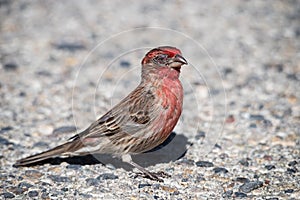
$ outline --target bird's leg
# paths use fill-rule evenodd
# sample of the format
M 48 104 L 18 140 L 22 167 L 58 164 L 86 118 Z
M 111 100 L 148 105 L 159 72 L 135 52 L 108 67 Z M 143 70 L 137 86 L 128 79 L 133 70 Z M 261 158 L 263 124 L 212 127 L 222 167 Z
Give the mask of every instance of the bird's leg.
M 161 182 L 162 182 L 164 181 L 160 178 L 154 173 L 152 173 L 147 170 L 141 166 L 134 162 L 133 161 L 130 155 L 128 154 L 124 154 L 126 155 L 122 155 L 122 161 L 128 163 L 142 172 L 146 177 L 152 179 L 150 180 L 155 180 Z

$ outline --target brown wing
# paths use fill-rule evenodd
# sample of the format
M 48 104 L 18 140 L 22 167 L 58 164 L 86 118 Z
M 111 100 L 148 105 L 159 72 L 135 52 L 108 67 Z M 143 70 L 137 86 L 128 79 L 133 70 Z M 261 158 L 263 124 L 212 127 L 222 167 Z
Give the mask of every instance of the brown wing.
M 88 128 L 84 131 L 76 135 L 72 138 L 70 138 L 74 140 L 80 138 L 92 138 L 104 136 L 111 136 L 115 134 L 128 134 L 132 135 L 138 132 L 146 127 L 150 122 L 156 118 L 155 113 L 159 113 L 157 109 L 162 109 L 162 107 L 156 105 L 157 103 L 153 90 L 155 88 L 147 88 L 140 85 L 123 100 L 104 115 L 96 121 Z

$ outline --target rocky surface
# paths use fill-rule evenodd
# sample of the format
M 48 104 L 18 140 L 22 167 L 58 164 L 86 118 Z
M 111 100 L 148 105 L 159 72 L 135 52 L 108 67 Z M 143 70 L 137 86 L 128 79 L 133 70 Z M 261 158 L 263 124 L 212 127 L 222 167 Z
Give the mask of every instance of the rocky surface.
M 0 7 L 0 145 L 0 196 L 4 199 L 14 198 L 21 199 L 216 199 L 224 198 L 273 199 L 300 199 L 300 194 L 300 88 L 300 5 L 298 1 L 202 1 L 90 1 L 14 1 L 0 0 Z M 190 64 L 182 69 L 181 79 L 185 90 L 184 111 L 176 128 L 173 140 L 156 152 L 135 157 L 140 164 L 155 172 L 163 171 L 172 176 L 164 178 L 164 183 L 152 181 L 136 175 L 136 171 L 108 156 L 53 160 L 34 166 L 19 168 L 12 167 L 16 160 L 50 148 L 61 143 L 73 135 L 76 130 L 82 130 L 121 99 L 138 84 L 141 58 L 149 49 L 161 45 L 172 45 L 181 49 Z

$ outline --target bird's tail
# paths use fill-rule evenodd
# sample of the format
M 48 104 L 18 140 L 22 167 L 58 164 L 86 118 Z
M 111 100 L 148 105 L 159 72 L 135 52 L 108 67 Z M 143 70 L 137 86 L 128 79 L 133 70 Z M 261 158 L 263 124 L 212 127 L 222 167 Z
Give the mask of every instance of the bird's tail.
M 34 155 L 18 160 L 17 162 L 13 165 L 17 167 L 20 166 L 24 166 L 33 164 L 50 158 L 64 154 L 74 152 L 79 149 L 82 148 L 83 145 L 80 139 L 77 139 L 58 146 L 54 148 L 44 152 Z

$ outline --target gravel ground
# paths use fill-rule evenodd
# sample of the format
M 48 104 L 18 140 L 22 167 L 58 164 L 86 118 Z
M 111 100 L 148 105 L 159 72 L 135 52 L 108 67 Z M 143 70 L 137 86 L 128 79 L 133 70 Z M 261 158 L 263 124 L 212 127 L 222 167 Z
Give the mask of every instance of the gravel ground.
M 0 173 L 0 198 L 33 199 L 216 199 L 225 198 L 272 199 L 300 199 L 300 106 L 299 102 L 300 60 L 300 5 L 299 1 L 194 1 L 61 1 L 17 1 L 1 0 L 0 71 Z M 172 176 L 159 183 L 136 175 L 136 170 L 108 156 L 67 159 L 55 159 L 35 166 L 19 168 L 12 167 L 16 160 L 56 146 L 87 126 L 135 87 L 139 83 L 140 60 L 149 49 L 161 45 L 171 45 L 180 48 L 190 64 L 182 69 L 181 79 L 185 90 L 184 111 L 170 143 L 155 152 L 135 157 L 136 161 L 151 171 L 163 171 Z

